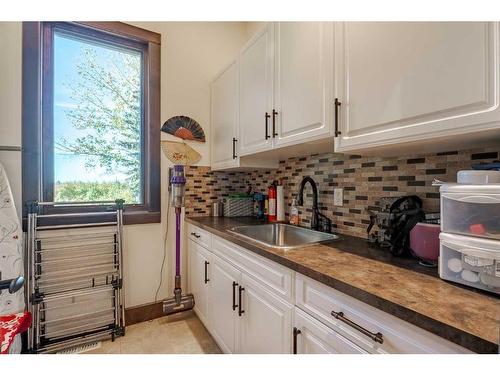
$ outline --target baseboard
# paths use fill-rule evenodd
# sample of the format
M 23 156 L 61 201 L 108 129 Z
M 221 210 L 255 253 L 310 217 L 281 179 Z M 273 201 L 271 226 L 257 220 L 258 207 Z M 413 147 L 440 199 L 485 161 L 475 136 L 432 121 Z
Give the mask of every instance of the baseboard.
M 137 306 L 125 309 L 125 320 L 127 326 L 146 321 L 158 318 L 164 316 L 163 309 L 163 301 L 158 301 L 160 302 L 151 303 Z

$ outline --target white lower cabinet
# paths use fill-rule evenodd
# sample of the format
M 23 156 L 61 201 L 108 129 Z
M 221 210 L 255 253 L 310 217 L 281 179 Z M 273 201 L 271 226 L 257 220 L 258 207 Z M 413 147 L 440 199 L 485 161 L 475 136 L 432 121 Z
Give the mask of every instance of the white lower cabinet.
M 291 326 L 293 306 L 279 298 L 248 276 L 229 263 L 213 254 L 210 272 L 210 287 L 208 292 L 209 320 L 209 330 L 224 353 L 289 353 L 291 342 Z
M 192 240 L 188 240 L 189 260 L 188 259 L 189 275 L 189 282 L 190 292 L 194 295 L 195 301 L 194 309 L 196 313 L 205 326 L 210 326 L 210 322 L 208 316 L 208 306 L 210 274 L 210 253 L 200 245 Z
M 209 297 L 209 315 L 211 322 L 211 333 L 214 338 L 224 353 L 232 353 L 236 352 L 237 325 L 239 324 L 238 307 L 238 289 L 241 277 L 241 272 L 233 266 L 214 255 L 211 271 Z
M 346 338 L 303 311 L 298 308 L 294 308 L 294 322 L 292 331 L 293 337 L 293 354 L 355 354 L 359 353 L 363 354 L 368 353 Z
M 200 243 L 188 239 L 189 261 L 189 287 L 195 298 L 195 311 L 224 353 L 295 353 L 299 354 L 330 353 L 468 353 L 468 350 L 334 289 L 244 249 L 237 245 L 206 232 L 203 236 L 195 237 Z M 195 227 L 191 226 L 192 233 L 203 233 Z
M 439 353 L 465 353 L 470 352 L 464 348 L 393 316 L 345 294 L 309 278 L 298 274 L 296 278 L 296 286 L 295 291 L 296 305 L 306 312 L 368 352 L 373 353 L 405 353 L 409 354 L 420 353 L 424 354 Z
M 239 302 L 243 311 L 240 322 L 239 353 L 267 354 L 278 353 L 291 353 L 291 327 L 293 306 L 267 290 L 258 283 L 243 273 L 242 280 L 243 287 L 241 300 Z

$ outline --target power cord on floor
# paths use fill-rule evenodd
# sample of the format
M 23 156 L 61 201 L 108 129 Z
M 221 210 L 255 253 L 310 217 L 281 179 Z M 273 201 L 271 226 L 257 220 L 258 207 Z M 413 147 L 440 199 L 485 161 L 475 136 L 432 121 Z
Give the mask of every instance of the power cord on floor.
M 162 285 L 163 279 L 163 273 L 167 252 L 167 248 L 166 244 L 168 239 L 169 221 L 170 203 L 170 189 L 168 189 L 167 192 L 167 207 L 166 228 L 165 233 L 163 241 L 163 259 L 161 264 L 160 273 L 160 281 L 157 289 L 155 294 L 155 298 L 154 301 L 157 302 L 158 294 Z

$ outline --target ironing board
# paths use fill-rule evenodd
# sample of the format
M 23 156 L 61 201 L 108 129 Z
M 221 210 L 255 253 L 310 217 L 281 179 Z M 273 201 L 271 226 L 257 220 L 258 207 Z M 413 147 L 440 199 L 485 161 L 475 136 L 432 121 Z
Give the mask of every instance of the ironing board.
M 0 265 L 1 279 L 9 279 L 17 277 L 24 274 L 22 247 L 22 230 L 15 206 L 9 182 L 4 168 L 0 163 Z M 7 315 L 11 315 L 24 312 L 25 308 L 24 295 L 23 287 L 22 289 L 13 294 L 9 294 L 8 291 L 2 291 L 0 295 L 0 318 Z M 20 341 L 19 337 L 17 337 L 10 351 L 20 353 L 21 349 Z M 4 342 L 1 336 L 0 341 Z
M 31 313 L 26 311 L 27 312 L 16 313 L 18 314 L 4 315 L 0 316 L 0 354 L 6 354 L 14 352 L 14 348 L 17 352 L 17 348 L 11 346 L 14 342 L 17 335 L 26 331 L 27 331 L 31 324 Z M 12 348 L 12 351 L 9 350 Z

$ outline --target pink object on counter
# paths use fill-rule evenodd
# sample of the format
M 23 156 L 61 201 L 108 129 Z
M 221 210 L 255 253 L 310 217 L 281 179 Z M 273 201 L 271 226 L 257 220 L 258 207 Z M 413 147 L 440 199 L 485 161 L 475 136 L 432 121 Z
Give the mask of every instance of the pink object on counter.
M 410 246 L 414 254 L 418 257 L 426 261 L 434 262 L 438 260 L 439 252 L 439 243 L 440 225 L 438 224 L 417 223 L 414 228 L 410 232 Z

